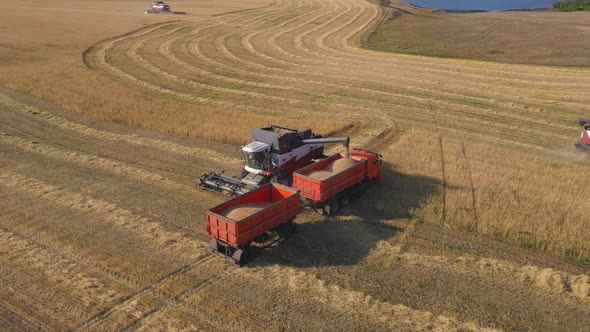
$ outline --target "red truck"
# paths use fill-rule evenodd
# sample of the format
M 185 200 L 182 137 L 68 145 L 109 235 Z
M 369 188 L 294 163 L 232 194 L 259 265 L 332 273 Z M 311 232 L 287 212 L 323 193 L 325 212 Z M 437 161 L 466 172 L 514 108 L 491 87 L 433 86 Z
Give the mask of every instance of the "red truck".
M 275 183 L 269 183 L 223 203 L 212 208 L 207 211 L 207 231 L 213 237 L 210 244 L 210 251 L 229 259 L 235 263 L 241 265 L 247 261 L 248 257 L 247 248 L 252 241 L 263 242 L 269 231 L 289 232 L 293 227 L 292 222 L 301 210 L 299 190 Z
M 347 207 L 352 196 L 362 190 L 368 185 L 375 182 L 379 182 L 381 178 L 381 170 L 382 162 L 381 155 L 366 150 L 358 149 L 354 149 L 349 152 L 350 159 L 342 160 L 348 163 L 338 168 L 327 170 L 329 168 L 334 166 L 337 161 L 345 157 L 340 154 L 336 154 L 300 169 L 293 173 L 293 187 L 301 191 L 302 203 L 315 209 L 319 212 L 330 215 L 334 214 L 342 207 Z M 313 174 L 323 173 L 316 176 Z

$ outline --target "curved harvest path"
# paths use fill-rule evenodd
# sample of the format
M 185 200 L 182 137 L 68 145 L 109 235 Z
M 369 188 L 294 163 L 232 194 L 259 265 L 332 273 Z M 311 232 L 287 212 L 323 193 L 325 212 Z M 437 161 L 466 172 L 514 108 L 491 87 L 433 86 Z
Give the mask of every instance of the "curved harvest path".
M 225 198 L 195 189 L 194 178 L 205 171 L 236 168 L 235 147 L 217 142 L 177 137 L 96 121 L 43 101 L 0 88 L 0 284 L 0 330 L 221 330 L 225 331 L 296 330 L 377 331 L 452 330 L 583 330 L 590 326 L 590 270 L 559 258 L 415 220 L 375 218 L 373 209 L 360 206 L 356 212 L 327 220 L 309 212 L 297 218 L 299 232 L 287 241 L 260 250 L 252 264 L 241 269 L 208 254 L 204 212 Z M 269 114 L 286 118 L 337 119 L 353 124 L 352 136 L 356 146 L 392 144 L 390 133 L 418 126 L 451 136 L 481 140 L 509 147 L 542 150 L 564 143 L 571 137 L 571 116 L 590 109 L 590 71 L 583 69 L 532 67 L 375 53 L 358 48 L 359 41 L 385 15 L 381 8 L 362 0 L 277 0 L 272 6 L 217 16 L 205 22 L 178 21 L 159 24 L 97 44 L 87 53 L 85 61 L 93 68 L 152 93 L 203 105 L 212 105 L 237 112 Z
M 321 119 L 327 117 L 343 120 L 360 128 L 372 128 L 371 134 L 356 138 L 360 144 L 387 129 L 402 130 L 409 127 L 418 126 L 473 140 L 538 151 L 550 149 L 570 141 L 573 133 L 572 122 L 581 114 L 590 110 L 590 71 L 586 69 L 554 68 L 430 58 L 371 52 L 358 47 L 359 42 L 384 15 L 382 8 L 361 0 L 279 0 L 272 6 L 255 10 L 218 16 L 207 22 L 180 21 L 157 25 L 96 45 L 87 55 L 87 63 L 125 81 L 164 95 L 204 105 L 220 106 L 236 112 L 250 112 L 298 118 L 304 116 Z

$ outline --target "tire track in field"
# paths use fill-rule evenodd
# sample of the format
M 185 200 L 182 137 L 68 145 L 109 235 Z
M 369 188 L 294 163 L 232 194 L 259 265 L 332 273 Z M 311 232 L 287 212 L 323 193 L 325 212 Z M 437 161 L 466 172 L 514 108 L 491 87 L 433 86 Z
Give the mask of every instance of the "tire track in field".
M 75 296 L 75 300 L 80 301 L 79 305 L 70 304 L 71 308 L 79 318 L 85 316 L 87 311 L 102 307 L 115 300 L 120 294 L 113 290 L 112 285 L 108 286 L 96 277 L 88 275 L 77 262 L 73 261 L 69 258 L 62 255 L 57 255 L 40 247 L 33 243 L 13 233 L 0 228 L 0 257 L 7 266 L 22 266 L 42 272 L 46 281 L 61 289 L 66 289 L 74 292 L 70 293 Z
M 203 266 L 214 260 L 214 257 L 206 253 L 192 263 L 181 267 L 163 277 L 159 280 L 141 289 L 137 292 L 122 299 L 113 306 L 97 314 L 81 324 L 76 330 L 81 331 L 95 328 L 107 324 L 117 324 L 121 330 L 128 330 L 136 328 L 141 325 L 144 320 L 159 312 L 168 304 L 172 302 L 178 303 L 182 301 L 183 295 L 203 289 L 210 285 L 214 282 L 222 280 L 224 275 L 229 273 L 232 270 L 226 270 L 221 273 L 207 277 L 203 281 L 199 282 L 195 285 L 191 282 L 189 287 L 183 290 L 178 294 L 171 293 L 167 288 L 174 290 L 178 287 L 184 288 L 184 284 L 170 286 L 183 278 L 189 278 L 191 273 L 198 268 L 206 268 Z M 125 326 L 121 326 L 122 321 L 121 317 L 128 321 Z M 152 301 L 147 301 L 144 299 L 152 299 Z M 142 305 L 142 301 L 148 302 Z
M 62 257 L 77 264 L 94 273 L 105 277 L 129 288 L 134 289 L 139 287 L 139 283 L 124 275 L 119 272 L 115 271 L 102 263 L 90 259 L 69 248 L 60 247 L 55 241 L 48 240 L 42 237 L 41 234 L 30 229 L 22 230 L 23 229 L 16 230 L 12 228 L 1 229 L 31 243 L 36 247 L 48 252 L 52 255 Z M 24 217 L 17 213 L 7 213 L 4 211 L 4 215 L 0 217 L 0 221 L 8 219 L 16 219 Z
M 123 329 L 123 331 L 129 331 L 138 329 L 141 326 L 145 325 L 167 310 L 173 308 L 180 307 L 194 311 L 199 310 L 199 319 L 204 321 L 209 324 L 218 328 L 223 328 L 229 330 L 233 330 L 233 324 L 222 317 L 220 318 L 217 313 L 212 313 L 203 306 L 196 306 L 186 301 L 187 298 L 197 293 L 206 289 L 214 284 L 222 282 L 233 274 L 234 269 L 227 269 L 196 283 L 190 287 L 175 295 L 164 300 L 161 304 L 146 312 L 133 322 Z M 195 267 L 192 266 L 182 273 L 187 273 Z M 207 256 L 211 258 L 213 256 Z
M 191 156 L 204 156 L 205 158 L 219 161 L 236 163 L 239 160 L 224 155 L 212 150 L 186 146 L 166 141 L 144 137 L 136 135 L 122 134 L 96 129 L 77 122 L 73 122 L 31 105 L 22 103 L 9 96 L 4 94 L 0 94 L 0 104 L 22 112 L 30 116 L 41 118 L 46 122 L 59 128 L 69 130 L 89 137 L 107 140 L 114 142 L 118 142 L 122 141 L 130 144 L 154 148 L 169 152 Z
M 0 265 L 0 281 L 5 284 L 10 286 L 0 289 L 0 313 L 9 312 L 6 316 L 0 315 L 0 319 L 8 319 L 6 331 L 14 329 L 16 324 L 23 325 L 23 322 L 28 328 L 21 331 L 31 331 L 30 327 L 35 327 L 39 330 L 51 330 L 56 331 L 64 328 L 67 312 L 61 312 L 59 316 L 54 316 L 50 306 L 59 306 L 58 310 L 67 306 L 69 304 L 50 296 L 42 289 L 33 284 L 23 285 L 23 280 L 4 267 Z M 34 298 L 26 294 L 29 292 L 35 294 Z M 11 294 L 5 294 L 6 291 Z
M 329 303 L 331 308 L 342 314 L 338 320 L 342 319 L 340 327 L 345 329 L 356 324 L 355 320 L 374 322 L 389 330 L 412 330 L 416 331 L 437 330 L 493 331 L 493 329 L 482 328 L 471 322 L 463 323 L 451 318 L 440 315 L 436 316 L 429 312 L 413 309 L 400 304 L 393 305 L 389 303 L 377 301 L 370 296 L 359 292 L 345 289 L 335 285 L 330 285 L 310 274 L 291 268 L 285 268 L 276 266 L 266 268 L 240 269 L 236 273 L 244 277 L 256 278 L 269 284 L 279 289 L 288 289 L 307 299 L 323 303 Z
M 21 274 L 17 274 L 3 264 L 0 264 L 0 283 L 8 286 L 0 288 L 0 301 L 10 300 L 11 311 L 14 311 L 28 322 L 42 322 L 45 329 L 50 329 L 55 331 L 63 329 L 84 314 L 78 308 L 73 308 L 71 301 L 57 293 L 53 292 L 48 292 L 46 286 L 39 283 L 30 282 L 30 278 L 25 277 Z
M 567 300 L 580 300 L 585 303 L 586 311 L 590 312 L 590 276 L 583 274 L 574 274 L 549 268 L 544 268 L 532 265 L 521 265 L 505 260 L 472 256 L 449 257 L 445 256 L 433 256 L 406 252 L 399 246 L 393 245 L 386 241 L 380 241 L 373 252 L 373 259 L 386 267 L 401 262 L 417 266 L 424 265 L 465 274 L 475 272 L 477 276 L 483 276 L 491 278 L 502 278 L 541 292 L 559 296 Z
M 7 300 L 0 297 L 0 328 L 7 330 L 18 331 L 29 331 L 36 330 L 40 331 L 48 328 L 47 323 L 39 320 L 24 312 L 24 310 L 9 302 Z M 25 327 L 17 329 L 18 324 L 20 327 Z
M 166 230 L 161 225 L 134 214 L 114 204 L 98 199 L 76 193 L 62 187 L 56 187 L 26 176 L 4 169 L 0 176 L 0 185 L 19 192 L 23 192 L 66 209 L 70 209 L 83 214 L 95 215 L 105 222 L 129 232 L 135 235 L 174 257 L 183 257 L 189 259 L 194 259 L 199 256 L 197 252 L 202 252 L 207 246 L 206 244 L 183 234 Z
M 140 181 L 160 185 L 167 188 L 179 189 L 186 190 L 186 187 L 159 174 L 151 172 L 117 161 L 78 151 L 66 150 L 32 140 L 14 136 L 4 131 L 0 130 L 0 141 L 29 152 L 43 155 L 54 159 L 66 161 L 71 163 L 94 168 L 110 173 L 131 178 Z

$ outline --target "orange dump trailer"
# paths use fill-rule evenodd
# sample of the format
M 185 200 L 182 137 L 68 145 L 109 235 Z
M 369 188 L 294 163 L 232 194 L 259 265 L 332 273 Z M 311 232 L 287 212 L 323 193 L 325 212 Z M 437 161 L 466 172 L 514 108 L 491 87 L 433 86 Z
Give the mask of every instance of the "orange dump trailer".
M 240 265 L 246 263 L 248 256 L 248 246 L 253 241 L 262 242 L 270 231 L 289 232 L 293 226 L 292 222 L 301 209 L 299 191 L 293 188 L 274 183 L 269 183 L 214 207 L 207 211 L 207 231 L 212 237 L 210 248 L 212 252 L 223 256 Z
M 341 167 L 334 166 L 345 157 L 340 154 L 336 154 L 300 169 L 293 173 L 293 187 L 301 191 L 302 203 L 328 215 L 336 213 L 340 207 L 346 207 L 352 196 L 371 184 L 380 181 L 382 161 L 380 155 L 366 150 L 354 149 L 350 151 L 350 159 L 346 160 L 346 164 L 340 163 Z

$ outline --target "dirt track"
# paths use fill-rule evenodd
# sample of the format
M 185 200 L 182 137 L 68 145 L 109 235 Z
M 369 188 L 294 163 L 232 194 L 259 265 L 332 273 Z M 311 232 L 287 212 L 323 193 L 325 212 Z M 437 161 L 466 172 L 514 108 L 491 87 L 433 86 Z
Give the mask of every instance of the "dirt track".
M 590 326 L 590 270 L 555 257 L 414 220 L 382 218 L 369 209 L 353 205 L 340 217 L 327 220 L 309 212 L 298 217 L 299 233 L 287 241 L 261 251 L 252 264 L 241 269 L 206 253 L 208 238 L 204 231 L 204 210 L 225 198 L 195 189 L 193 177 L 213 169 L 236 169 L 235 147 L 210 141 L 176 137 L 95 121 L 43 101 L 2 89 L 0 93 L 0 282 L 0 328 L 14 330 L 132 330 L 167 329 L 238 330 L 476 330 L 480 329 L 535 330 L 584 330 Z M 352 120 L 373 120 L 378 124 L 362 126 L 366 135 L 355 137 L 359 147 L 397 144 L 389 132 L 399 123 L 427 121 L 430 115 L 419 112 L 437 101 L 435 97 L 412 97 L 431 74 L 443 79 L 454 68 L 447 63 L 424 69 L 413 58 L 387 59 L 388 55 L 372 55 L 345 43 L 378 16 L 378 9 L 368 3 L 352 1 L 278 1 L 276 6 L 219 17 L 206 26 L 185 22 L 159 25 L 97 45 L 87 58 L 92 68 L 165 96 L 249 112 L 263 112 L 268 99 L 298 115 L 311 105 Z M 466 129 L 484 124 L 489 127 L 479 135 L 516 148 L 526 144 L 526 140 L 510 123 L 486 122 L 462 102 L 447 104 L 448 117 L 436 126 L 456 135 L 476 135 Z M 521 93 L 496 102 L 500 109 L 489 117 L 508 116 L 514 122 L 537 121 L 521 107 L 549 102 L 525 96 L 553 71 L 531 68 L 519 77 L 508 78 Z M 508 73 L 501 66 L 492 68 L 468 68 L 447 83 L 460 84 L 473 80 L 473 101 L 490 99 L 512 88 L 508 86 L 491 87 Z M 387 67 L 400 69 L 400 79 L 417 82 L 405 96 L 389 92 L 383 74 L 367 71 L 367 81 L 351 79 L 350 73 L 384 61 Z M 572 81 L 587 87 L 588 76 L 566 69 L 548 86 L 558 92 Z M 346 74 L 349 81 L 337 87 L 312 71 L 313 66 L 326 66 L 334 77 Z M 555 119 L 539 139 L 565 139 L 565 126 Z M 170 51 L 188 44 L 195 59 L 191 62 L 177 58 L 190 53 Z M 406 104 L 391 107 L 387 102 L 399 98 L 416 101 L 419 106 Z M 251 26 L 253 32 L 237 36 L 231 25 Z M 373 113 L 359 113 L 370 98 L 375 98 Z M 289 35 L 294 42 L 285 49 L 278 34 Z M 187 77 L 188 73 L 206 78 L 205 83 Z M 218 53 L 206 57 L 204 45 Z M 427 89 L 427 94 L 449 94 Z

